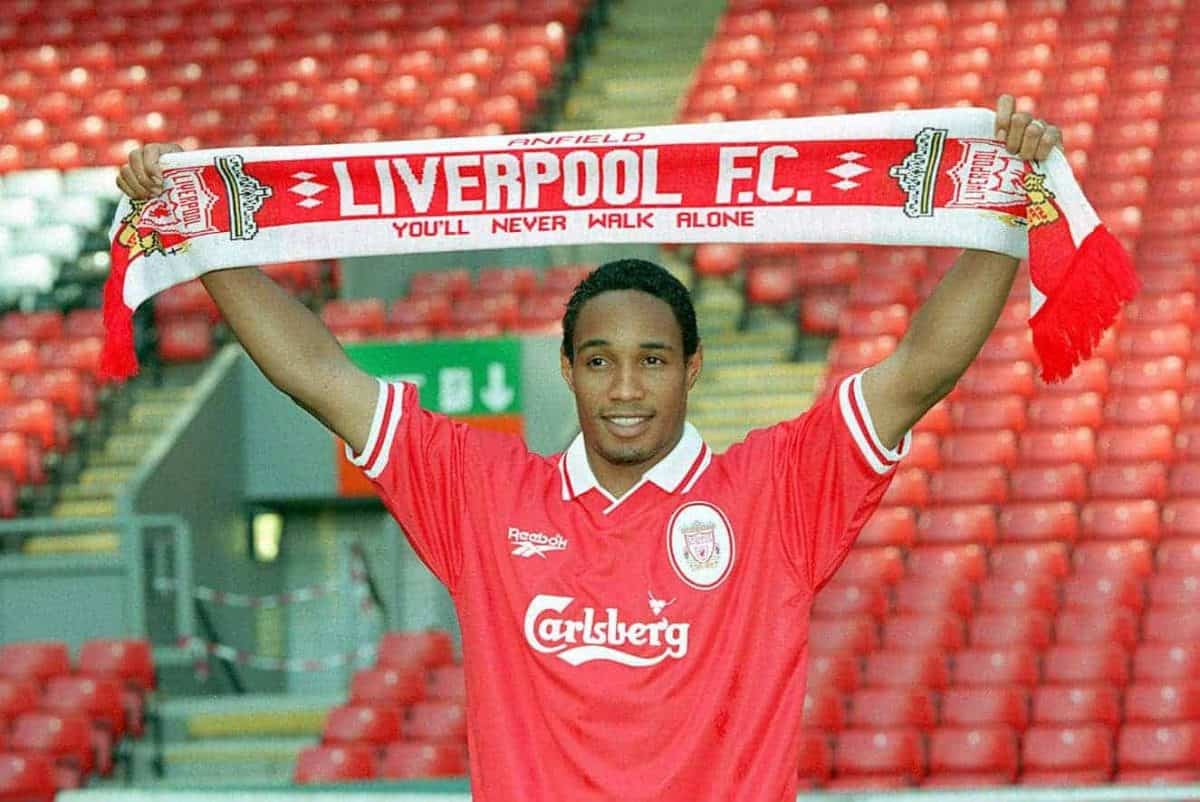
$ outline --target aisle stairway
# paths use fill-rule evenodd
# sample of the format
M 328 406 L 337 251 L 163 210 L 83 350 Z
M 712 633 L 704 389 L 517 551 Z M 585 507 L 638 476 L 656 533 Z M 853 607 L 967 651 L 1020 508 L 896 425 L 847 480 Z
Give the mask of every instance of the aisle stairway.
M 586 65 L 566 105 L 565 114 L 558 127 L 564 129 L 631 127 L 672 122 L 703 49 L 725 4 L 720 0 L 623 0 L 610 8 L 608 27 L 598 39 L 596 50 Z

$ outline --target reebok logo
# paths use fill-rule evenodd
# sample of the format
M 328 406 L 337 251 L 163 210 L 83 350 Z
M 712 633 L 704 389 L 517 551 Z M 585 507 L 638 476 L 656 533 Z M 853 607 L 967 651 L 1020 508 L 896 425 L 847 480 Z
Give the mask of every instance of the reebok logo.
M 632 667 L 651 667 L 669 658 L 680 659 L 687 655 L 690 624 L 669 622 L 665 617 L 653 622 L 627 622 L 620 620 L 618 608 L 608 607 L 601 612 L 592 607 L 584 607 L 570 616 L 562 615 L 574 601 L 573 597 L 539 594 L 529 603 L 524 620 L 524 634 L 529 645 L 539 653 L 556 655 L 560 659 L 574 666 L 596 660 L 605 660 Z
M 509 527 L 507 531 L 508 540 L 515 545 L 512 555 L 528 558 L 536 556 L 546 559 L 546 552 L 566 550 L 568 543 L 567 539 L 560 534 L 549 535 L 539 532 L 531 532 L 522 530 L 516 527 Z

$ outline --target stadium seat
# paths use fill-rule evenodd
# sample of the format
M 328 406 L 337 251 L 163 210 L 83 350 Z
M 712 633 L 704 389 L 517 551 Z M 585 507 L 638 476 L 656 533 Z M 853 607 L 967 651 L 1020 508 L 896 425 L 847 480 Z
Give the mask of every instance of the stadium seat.
M 9 721 L 16 719 L 21 714 L 37 710 L 40 704 L 41 691 L 38 685 L 32 680 L 24 680 L 0 678 L 0 720 Z M 0 731 L 4 731 L 6 727 L 0 726 Z
M 849 583 L 867 585 L 893 584 L 905 573 L 904 562 L 901 551 L 894 547 L 868 547 L 852 549 L 834 575 L 838 581 Z
M 1048 683 L 1063 684 L 1109 683 L 1124 684 L 1129 675 L 1129 658 L 1123 646 L 1110 643 L 1084 643 L 1080 644 L 1057 644 L 1047 649 L 1042 656 L 1042 668 L 1044 681 Z
M 1012 502 L 1027 501 L 1044 501 L 1077 502 L 1085 500 L 1088 495 L 1088 474 L 1082 465 L 1075 463 L 1065 464 L 1014 468 L 1009 472 L 1010 498 Z M 1001 536 L 1005 539 L 1003 514 L 1001 516 Z
M 1164 505 L 1161 518 L 1163 536 L 1182 540 L 1200 537 L 1200 499 L 1177 499 L 1168 502 Z
M 807 686 L 810 691 L 821 688 L 832 688 L 842 692 L 851 692 L 862 683 L 862 667 L 857 656 L 850 653 L 842 653 L 811 653 L 808 661 L 807 678 Z
M 1041 650 L 1051 642 L 1052 620 L 1048 614 L 1037 610 L 1027 609 L 977 613 L 968 624 L 969 640 L 973 648 L 1013 648 L 1027 646 Z
M 928 613 L 951 612 L 961 617 L 968 617 L 974 608 L 975 602 L 971 581 L 966 579 L 956 582 L 947 582 L 937 577 L 917 577 L 905 577 L 893 586 L 893 607 L 897 612 L 908 613 Z
M 920 651 L 904 650 L 896 651 L 884 649 L 866 655 L 863 682 L 870 687 L 921 687 L 937 689 L 945 687 L 949 679 L 949 670 L 943 653 L 939 651 Z
M 1177 574 L 1161 574 L 1150 577 L 1147 581 L 1147 594 L 1151 606 L 1158 608 L 1196 606 L 1200 601 L 1200 577 L 1181 573 Z
M 1067 544 L 1060 541 L 1050 541 L 1034 543 L 1005 543 L 997 545 L 990 550 L 988 562 L 992 573 L 997 576 L 1017 576 L 1044 575 L 1058 577 L 1065 576 L 1070 570 Z
M 349 701 L 353 704 L 367 704 L 401 706 L 422 700 L 426 696 L 425 673 L 423 668 L 415 663 L 399 668 L 370 668 L 357 670 L 351 680 L 349 691 Z
M 405 723 L 405 731 L 408 738 L 432 742 L 466 742 L 466 712 L 464 704 L 457 702 L 420 702 L 410 705 Z
M 846 707 L 843 695 L 835 689 L 829 688 L 807 689 L 802 714 L 803 723 L 805 727 L 827 732 L 840 731 L 846 724 Z
M 1149 499 L 1160 500 L 1166 497 L 1168 490 L 1167 466 L 1159 462 L 1143 464 L 1100 465 L 1089 474 L 1088 481 L 1090 495 L 1093 499 L 1116 500 Z
M 936 715 L 932 696 L 927 688 L 861 688 L 850 697 L 850 715 L 846 723 L 856 729 L 905 728 L 911 726 L 926 731 L 934 726 Z
M 901 613 L 888 616 L 884 621 L 882 627 L 882 646 L 886 649 L 908 649 L 916 651 L 953 651 L 963 647 L 965 640 L 964 627 L 961 619 L 952 613 L 928 614 L 907 614 Z
M 955 686 L 944 689 L 940 709 L 940 724 L 949 727 L 964 727 L 987 726 L 998 724 L 1020 731 L 1025 729 L 1029 721 L 1029 690 L 1023 686 L 982 685 L 978 686 Z
M 1157 391 L 1167 389 L 1182 391 L 1187 387 L 1187 381 L 1184 361 L 1178 356 L 1171 355 L 1161 357 L 1124 360 L 1113 368 L 1109 377 L 1111 387 L 1119 391 L 1134 392 Z
M 100 677 L 113 677 L 146 691 L 156 689 L 157 683 L 151 646 L 148 641 L 137 639 L 116 639 L 99 638 L 86 641 L 80 647 L 78 666 L 79 674 Z
M 879 619 L 887 613 L 888 601 L 882 587 L 847 583 L 835 580 L 829 583 L 820 590 L 813 602 L 812 615 L 817 618 L 835 618 L 856 616 L 864 614 Z
M 877 622 L 867 614 L 836 619 L 813 619 L 810 624 L 809 633 L 809 645 L 812 652 L 848 652 L 858 654 L 865 654 L 879 647 L 879 634 Z
M 928 478 L 925 471 L 915 468 L 898 468 L 880 503 L 881 507 L 923 507 L 929 502 L 929 493 Z
M 1016 464 L 1018 457 L 1018 440 L 1013 432 L 1006 430 L 999 430 L 990 432 L 956 432 L 943 436 L 941 443 L 941 455 L 946 466 L 994 466 L 1001 465 L 1010 468 Z
M 1037 653 L 1032 649 L 1020 646 L 1013 648 L 991 649 L 971 648 L 960 651 L 954 657 L 950 683 L 955 687 L 974 686 L 1031 686 L 1037 683 L 1039 674 Z
M 880 507 L 871 517 L 861 530 L 855 542 L 857 547 L 878 546 L 908 547 L 912 545 L 916 536 L 916 516 L 912 509 L 905 507 Z
M 427 669 L 454 664 L 453 644 L 448 633 L 441 630 L 426 630 L 422 631 L 395 631 L 386 633 L 380 638 L 375 667 L 392 667 L 401 670 L 414 665 L 421 666 Z
M 47 681 L 41 704 L 43 709 L 52 712 L 66 714 L 78 713 L 86 716 L 92 721 L 101 724 L 114 738 L 120 738 L 126 731 L 126 720 L 121 683 L 117 679 L 80 676 L 56 676 Z
M 1001 508 L 998 518 L 999 540 L 1007 542 L 1074 541 L 1079 535 L 1079 519 L 1074 504 L 1066 501 L 1056 502 L 1038 502 L 1010 503 Z
M 1200 538 L 1180 538 L 1161 542 L 1156 550 L 1155 559 L 1156 571 L 1160 574 L 1195 574 L 1200 573 Z
M 1139 682 L 1128 686 L 1124 694 L 1124 718 L 1126 722 L 1154 724 L 1200 720 L 1200 685 L 1193 677 L 1192 681 L 1160 683 Z
M 936 577 L 944 581 L 957 581 L 964 578 L 976 583 L 986 572 L 986 553 L 983 547 L 977 544 L 939 546 L 935 545 L 923 546 L 912 549 L 909 553 L 907 564 L 908 576 Z
M 1114 755 L 1112 731 L 1105 725 L 1052 725 L 1032 726 L 1026 731 L 1022 743 L 1022 783 L 1039 784 L 1044 782 L 1088 784 L 1106 780 L 1111 776 Z
M 1177 391 L 1168 389 L 1153 392 L 1131 393 L 1123 393 L 1111 395 L 1104 400 L 1104 418 L 1107 424 L 1113 426 L 1141 426 L 1163 424 L 1174 426 L 1179 424 L 1182 418 L 1180 395 Z
M 1018 740 L 1014 731 L 1008 727 L 983 725 L 972 727 L 942 727 L 932 730 L 929 735 L 929 769 L 931 777 L 950 774 L 968 775 L 973 783 L 988 784 L 1011 783 L 1016 774 L 1018 763 Z
M 366 298 L 350 300 L 330 300 L 321 308 L 321 319 L 334 335 L 340 338 L 352 333 L 366 339 L 380 336 L 384 331 L 387 321 L 387 311 L 383 300 L 376 298 Z
M 70 659 L 66 643 L 58 641 L 34 642 L 11 642 L 0 646 L 0 677 L 19 680 L 26 679 L 43 684 L 53 677 L 66 675 L 71 672 Z
M 1121 718 L 1120 697 L 1117 689 L 1108 684 L 1080 684 L 1076 685 L 1043 685 L 1034 690 L 1032 701 L 1032 718 L 1034 725 L 1052 725 L 1097 723 L 1112 726 L 1119 724 Z
M 917 540 L 922 545 L 979 543 L 987 545 L 995 541 L 997 529 L 995 514 L 990 504 L 977 504 L 952 506 L 923 510 L 919 515 L 917 523 Z M 991 476 L 987 477 L 988 484 L 1003 483 L 1003 472 L 993 467 Z M 960 473 L 965 469 L 954 471 L 947 469 L 941 475 Z
M 1121 728 L 1117 741 L 1117 761 L 1120 770 L 1172 770 L 1189 769 L 1194 771 L 1200 764 L 1200 722 L 1185 722 L 1149 724 L 1128 724 Z
M 158 325 L 158 355 L 165 363 L 182 363 L 202 361 L 210 357 L 214 352 L 213 331 L 211 323 L 200 317 L 183 317 L 165 320 Z
M 12 725 L 11 744 L 13 751 L 24 753 L 34 752 L 43 754 L 53 759 L 57 765 L 76 773 L 81 779 L 90 774 L 95 765 L 91 725 L 88 718 L 81 714 L 62 714 L 38 711 L 24 714 L 17 718 Z
M 1089 468 L 1095 465 L 1097 457 L 1095 433 L 1087 425 L 1064 428 L 1027 430 L 1020 435 L 1018 442 L 1019 459 L 1026 465 L 1035 465 L 1077 463 Z
M 1158 540 L 1160 532 L 1159 504 L 1150 498 L 1141 500 L 1095 501 L 1085 504 L 1080 511 L 1081 534 L 1083 538 L 1098 540 L 1126 540 L 1139 538 L 1150 541 Z
M 1076 575 L 1101 575 L 1119 578 L 1129 576 L 1145 576 L 1152 572 L 1152 545 L 1144 540 L 1123 540 L 1121 541 L 1100 541 L 1077 544 L 1071 557 Z
M 835 774 L 839 777 L 894 777 L 902 782 L 916 782 L 923 776 L 925 768 L 925 750 L 920 731 L 909 728 L 894 729 L 876 728 L 861 729 L 846 729 L 838 735 L 835 753 Z
M 828 782 L 831 776 L 833 767 L 833 750 L 825 733 L 812 730 L 804 730 L 801 734 L 801 745 L 798 771 L 802 788 L 820 786 Z
M 987 398 L 1003 395 L 1015 395 L 1026 399 L 1034 397 L 1036 390 L 1033 368 L 1031 363 L 1020 361 L 1009 363 L 974 363 L 966 372 L 958 382 L 957 389 L 964 397 L 977 398 Z
M 348 743 L 365 743 L 380 747 L 387 743 L 400 739 L 402 735 L 402 718 L 398 708 L 381 705 L 361 704 L 351 704 L 334 707 L 329 711 L 322 733 L 323 744 Z
M 1139 644 L 1133 655 L 1133 677 L 1137 682 L 1190 682 L 1200 675 L 1200 644 L 1192 643 L 1147 642 Z
M 465 668 L 459 663 L 458 665 L 440 666 L 429 671 L 427 690 L 430 700 L 438 700 L 464 702 L 466 698 Z
M 0 752 L 0 799 L 16 802 L 54 802 L 57 790 L 53 763 L 49 757 L 35 753 L 21 754 Z
M 989 612 L 1030 609 L 1054 614 L 1058 607 L 1057 585 L 1052 577 L 990 577 L 983 580 L 978 586 L 979 610 Z
M 1107 463 L 1144 463 L 1153 461 L 1170 462 L 1175 459 L 1174 434 L 1170 426 L 1163 424 L 1147 426 L 1110 427 L 1099 430 L 1096 436 L 1096 448 L 1100 461 Z
M 1200 461 L 1179 461 L 1170 468 L 1167 493 L 1172 497 L 1188 499 L 1200 498 Z
M 1026 404 L 1023 397 L 1016 395 L 1000 395 L 994 397 L 974 399 L 962 399 L 955 402 L 950 410 L 957 430 L 968 430 L 979 429 L 983 430 L 1006 429 L 1019 432 L 1026 427 Z
M 1105 576 L 1070 576 L 1059 586 L 1064 609 L 1103 609 L 1126 608 L 1139 613 L 1144 604 L 1141 581 L 1135 577 L 1126 577 L 1116 578 Z
M 944 468 L 933 475 L 929 483 L 930 503 L 937 505 L 985 505 L 1002 503 L 1008 499 L 1009 486 L 1008 477 L 1003 467 L 994 465 L 974 467 Z M 968 533 L 961 527 L 935 527 L 931 529 L 920 529 L 922 542 L 948 542 L 937 538 L 948 535 L 952 542 Z M 927 511 L 922 518 L 931 513 L 935 511 Z M 940 514 L 948 510 L 939 510 Z
M 461 776 L 468 772 L 462 749 L 452 744 L 434 743 L 394 742 L 386 746 L 378 765 L 378 775 L 379 779 L 400 780 Z
M 344 783 L 373 779 L 376 775 L 374 748 L 363 744 L 338 744 L 307 747 L 301 751 L 298 757 L 293 776 L 294 781 L 299 784 Z
M 1147 643 L 1193 643 L 1200 642 L 1200 610 L 1186 607 L 1152 607 L 1146 610 L 1142 619 L 1142 638 Z

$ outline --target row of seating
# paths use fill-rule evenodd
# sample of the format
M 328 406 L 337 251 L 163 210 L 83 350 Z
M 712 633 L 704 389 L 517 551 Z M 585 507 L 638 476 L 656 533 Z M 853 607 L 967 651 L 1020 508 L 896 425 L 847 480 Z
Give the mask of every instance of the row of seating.
M 54 790 L 81 787 L 92 774 L 103 776 L 112 773 L 116 757 L 123 755 L 122 739 L 143 737 L 147 721 L 152 718 L 152 695 L 158 685 L 151 647 L 147 640 L 95 639 L 84 642 L 74 663 L 65 642 L 17 642 L 0 645 L 0 799 L 52 798 Z

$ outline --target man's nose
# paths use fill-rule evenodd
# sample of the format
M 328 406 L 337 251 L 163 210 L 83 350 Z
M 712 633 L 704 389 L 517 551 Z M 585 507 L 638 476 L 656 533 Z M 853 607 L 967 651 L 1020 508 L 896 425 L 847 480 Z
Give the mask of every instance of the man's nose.
M 616 371 L 610 393 L 613 398 L 619 400 L 633 400 L 642 398 L 644 394 L 644 386 L 639 372 L 635 366 L 623 366 Z

